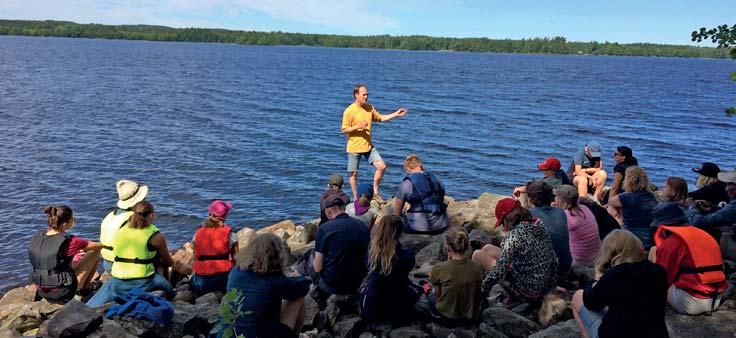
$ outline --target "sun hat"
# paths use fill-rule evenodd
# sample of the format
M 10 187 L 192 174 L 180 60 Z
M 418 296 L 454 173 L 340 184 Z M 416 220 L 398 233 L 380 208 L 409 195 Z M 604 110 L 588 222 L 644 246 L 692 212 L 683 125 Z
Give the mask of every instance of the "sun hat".
M 232 209 L 232 203 L 219 200 L 214 200 L 210 205 L 208 210 L 208 214 L 216 217 L 222 219 L 226 218 L 228 214 Z
M 684 213 L 677 203 L 673 202 L 665 202 L 657 205 L 652 209 L 651 214 L 653 219 L 652 226 L 679 224 L 687 223 L 687 219 Z
M 735 170 L 723 172 L 718 172 L 717 177 L 720 181 L 728 183 L 736 183 L 736 168 Z
M 601 157 L 601 147 L 599 143 L 595 141 L 591 141 L 586 144 L 586 146 L 591 154 L 590 157 Z
M 347 195 L 341 190 L 335 189 L 330 189 L 321 196 L 320 204 L 323 210 L 331 207 L 337 205 L 347 205 L 349 200 Z
M 504 217 L 513 210 L 521 205 L 519 201 L 510 198 L 506 198 L 499 201 L 498 202 L 495 209 L 495 214 L 497 221 L 495 227 L 500 226 L 502 222 Z
M 703 162 L 700 168 L 692 168 L 692 171 L 708 177 L 717 178 L 719 173 L 721 172 L 720 168 L 714 163 L 710 162 Z
M 365 195 L 369 200 L 373 198 L 374 190 L 373 192 L 373 187 L 371 184 L 365 183 L 361 183 L 363 184 L 359 184 L 357 190 L 357 195 L 359 199 L 362 195 Z
M 553 190 L 554 195 L 564 201 L 575 201 L 579 198 L 579 194 L 576 188 L 570 185 L 561 185 Z
M 549 157 L 542 162 L 537 165 L 538 169 L 543 171 L 546 170 L 551 170 L 555 171 L 560 169 L 561 167 L 561 163 L 558 158 L 553 157 Z
M 328 179 L 328 186 L 341 188 L 344 184 L 344 180 L 342 176 L 338 174 L 334 174 L 330 175 Z
M 144 185 L 140 185 L 134 181 L 128 180 L 121 180 L 117 182 L 116 187 L 119 198 L 119 200 L 117 203 L 118 208 L 123 209 L 128 209 L 132 207 L 137 203 L 145 199 L 148 191 L 148 187 Z

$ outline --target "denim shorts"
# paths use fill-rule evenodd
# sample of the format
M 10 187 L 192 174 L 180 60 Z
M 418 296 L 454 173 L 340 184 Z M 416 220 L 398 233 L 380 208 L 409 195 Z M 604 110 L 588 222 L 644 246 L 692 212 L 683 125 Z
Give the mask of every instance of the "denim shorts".
M 348 161 L 348 166 L 347 170 L 349 173 L 358 171 L 361 158 L 363 157 L 367 158 L 368 162 L 372 164 L 377 161 L 381 161 L 383 160 L 381 156 L 374 146 L 370 151 L 362 153 L 347 153 Z
M 580 309 L 578 313 L 580 319 L 588 334 L 590 338 L 598 338 L 598 331 L 602 321 L 603 317 L 607 311 L 607 308 L 605 308 L 599 312 L 593 311 L 588 309 L 583 305 Z

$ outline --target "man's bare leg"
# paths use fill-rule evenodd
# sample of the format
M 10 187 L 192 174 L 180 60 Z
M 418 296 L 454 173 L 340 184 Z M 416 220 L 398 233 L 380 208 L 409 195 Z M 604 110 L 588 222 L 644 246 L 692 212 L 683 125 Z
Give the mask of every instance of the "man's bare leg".
M 357 191 L 358 177 L 358 173 L 356 170 L 355 172 L 351 172 L 347 175 L 349 175 L 349 181 L 351 188 L 353 197 L 353 201 L 357 201 Z
M 385 173 L 387 167 L 384 161 L 382 160 L 378 160 L 380 161 L 375 161 L 372 163 L 374 166 L 376 170 L 374 176 L 373 188 L 374 190 L 374 196 L 380 196 L 379 190 L 379 186 L 382 181 L 384 173 Z
M 573 180 L 573 185 L 577 188 L 579 196 L 580 197 L 587 197 L 588 193 L 588 181 L 587 177 L 579 176 L 575 176 Z

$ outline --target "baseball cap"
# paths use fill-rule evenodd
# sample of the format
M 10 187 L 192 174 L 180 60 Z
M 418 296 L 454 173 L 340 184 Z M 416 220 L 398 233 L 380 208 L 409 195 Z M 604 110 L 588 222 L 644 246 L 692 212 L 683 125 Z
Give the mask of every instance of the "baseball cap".
M 344 180 L 342 176 L 338 174 L 335 173 L 335 174 L 330 175 L 328 179 L 328 184 L 329 186 L 333 186 L 342 187 L 344 183 Z
M 537 166 L 539 170 L 551 170 L 555 171 L 560 169 L 561 167 L 561 163 L 558 158 L 553 157 L 549 157 L 542 162 L 537 165 L 539 166 Z
M 519 201 L 510 198 L 506 198 L 499 201 L 498 202 L 495 209 L 495 215 L 497 219 L 496 226 L 497 227 L 502 224 L 503 219 L 506 215 L 517 207 L 521 205 Z
M 700 168 L 692 168 L 692 171 L 700 174 L 704 176 L 716 178 L 718 177 L 718 173 L 722 171 L 720 169 L 716 164 L 709 162 L 703 162 Z
M 594 158 L 596 157 L 600 158 L 602 156 L 601 153 L 601 147 L 599 143 L 595 141 L 590 141 L 586 146 L 590 152 L 592 154 L 589 156 Z
M 723 182 L 730 183 L 736 183 L 736 170 L 734 170 L 730 171 L 722 172 L 718 173 L 718 179 Z
M 348 197 L 342 190 L 330 189 L 321 196 L 320 204 L 322 209 L 329 208 L 336 205 L 346 205 L 350 199 Z

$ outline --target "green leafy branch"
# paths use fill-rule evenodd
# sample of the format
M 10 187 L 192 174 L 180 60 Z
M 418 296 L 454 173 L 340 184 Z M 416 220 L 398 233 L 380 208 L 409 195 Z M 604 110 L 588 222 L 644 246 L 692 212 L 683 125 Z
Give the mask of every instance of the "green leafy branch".
M 218 310 L 218 316 L 210 318 L 208 322 L 215 324 L 210 333 L 215 334 L 222 332 L 221 338 L 245 338 L 245 336 L 236 332 L 235 327 L 235 322 L 237 318 L 251 314 L 251 311 L 244 312 L 243 309 L 244 304 L 243 301 L 244 295 L 238 290 L 234 288 L 224 295 L 222 302 Z
M 729 48 L 729 54 L 732 59 L 736 59 L 736 24 L 730 27 L 726 23 L 715 28 L 707 29 L 703 27 L 698 31 L 693 31 L 691 35 L 692 37 L 692 41 L 699 42 L 709 39 L 714 43 L 718 44 L 717 48 Z M 736 116 L 736 107 L 731 107 L 726 109 L 726 116 Z M 736 72 L 730 74 L 732 81 L 736 81 Z

